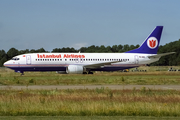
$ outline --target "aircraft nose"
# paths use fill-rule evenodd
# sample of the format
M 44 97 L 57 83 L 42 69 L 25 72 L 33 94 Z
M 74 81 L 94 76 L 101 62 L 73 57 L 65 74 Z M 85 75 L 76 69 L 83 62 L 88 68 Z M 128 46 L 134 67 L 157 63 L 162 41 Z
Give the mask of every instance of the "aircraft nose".
M 8 61 L 3 64 L 3 65 L 7 67 L 8 65 Z

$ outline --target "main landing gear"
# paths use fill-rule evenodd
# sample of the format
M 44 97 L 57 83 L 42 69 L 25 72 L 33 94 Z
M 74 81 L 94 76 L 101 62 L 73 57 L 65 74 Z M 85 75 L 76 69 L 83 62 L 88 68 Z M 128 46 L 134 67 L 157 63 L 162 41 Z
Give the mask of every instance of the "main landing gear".
M 93 72 L 89 71 L 88 70 L 88 74 L 93 74 Z
M 93 74 L 93 72 L 89 71 L 87 72 L 83 72 L 83 74 Z

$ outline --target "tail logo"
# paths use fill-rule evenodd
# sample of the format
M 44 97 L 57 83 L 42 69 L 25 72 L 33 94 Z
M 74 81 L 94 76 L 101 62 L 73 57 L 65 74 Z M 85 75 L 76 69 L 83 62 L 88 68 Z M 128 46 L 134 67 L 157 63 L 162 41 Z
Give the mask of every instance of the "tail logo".
M 154 49 L 158 46 L 158 41 L 155 37 L 151 37 L 147 40 L 147 44 L 149 48 Z

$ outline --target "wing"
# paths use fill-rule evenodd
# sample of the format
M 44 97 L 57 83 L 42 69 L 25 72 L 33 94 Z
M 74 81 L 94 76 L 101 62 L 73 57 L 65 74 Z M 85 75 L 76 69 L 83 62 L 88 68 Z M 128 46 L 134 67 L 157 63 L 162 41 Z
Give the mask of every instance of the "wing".
M 150 58 L 160 58 L 160 57 L 172 54 L 176 53 L 174 52 L 170 52 L 168 53 L 164 53 L 155 55 L 149 56 L 147 57 Z
M 111 65 L 111 63 L 115 63 L 120 62 L 122 61 L 113 61 L 109 62 L 106 62 L 94 64 L 85 65 L 84 67 L 89 68 L 98 68 L 102 67 L 106 65 Z

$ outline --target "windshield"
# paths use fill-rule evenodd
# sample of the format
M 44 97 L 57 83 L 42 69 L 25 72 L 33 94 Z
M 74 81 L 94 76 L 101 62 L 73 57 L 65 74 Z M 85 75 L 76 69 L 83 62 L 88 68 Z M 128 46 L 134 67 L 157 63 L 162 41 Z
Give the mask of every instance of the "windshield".
M 20 59 L 18 58 L 13 58 L 10 60 L 15 60 L 16 61 Z

